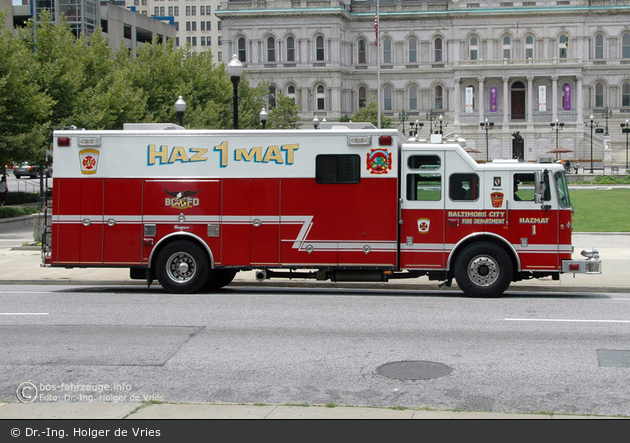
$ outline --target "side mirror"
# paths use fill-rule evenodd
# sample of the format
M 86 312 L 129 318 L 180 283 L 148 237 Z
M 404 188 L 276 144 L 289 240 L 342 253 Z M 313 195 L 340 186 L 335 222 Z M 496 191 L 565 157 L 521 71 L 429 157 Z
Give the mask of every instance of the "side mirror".
M 551 205 L 544 205 L 544 197 L 546 193 L 546 185 L 544 179 L 548 171 L 544 170 L 545 171 L 539 171 L 535 172 L 535 203 L 540 204 L 542 209 L 546 210 L 550 209 Z

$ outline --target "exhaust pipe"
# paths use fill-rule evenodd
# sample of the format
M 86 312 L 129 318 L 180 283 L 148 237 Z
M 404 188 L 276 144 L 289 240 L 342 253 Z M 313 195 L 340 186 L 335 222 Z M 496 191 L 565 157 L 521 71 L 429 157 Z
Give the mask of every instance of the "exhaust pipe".
M 267 272 L 264 270 L 259 270 L 255 272 L 255 277 L 257 281 L 261 282 L 267 279 Z

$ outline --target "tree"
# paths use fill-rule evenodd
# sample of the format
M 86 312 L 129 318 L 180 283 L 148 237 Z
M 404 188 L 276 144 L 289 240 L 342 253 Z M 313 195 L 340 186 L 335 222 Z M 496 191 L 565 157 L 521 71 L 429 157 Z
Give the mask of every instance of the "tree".
M 366 107 L 361 108 L 353 114 L 352 121 L 355 122 L 370 122 L 376 126 L 378 126 L 378 104 L 376 100 L 372 100 Z M 381 128 L 392 128 L 392 120 L 389 118 L 381 115 Z
M 0 32 L 0 167 L 4 173 L 5 164 L 10 161 L 20 162 L 26 160 L 43 159 L 42 145 L 48 138 L 47 124 L 50 117 L 53 101 L 45 92 L 40 90 L 36 80 L 39 68 L 26 41 L 16 37 L 12 30 L 1 27 Z M 5 22 L 6 9 L 0 13 L 0 25 Z
M 279 94 L 276 100 L 276 106 L 270 109 L 268 120 L 268 128 L 273 129 L 298 129 L 301 125 L 299 115 L 299 108 L 292 97 L 286 96 Z

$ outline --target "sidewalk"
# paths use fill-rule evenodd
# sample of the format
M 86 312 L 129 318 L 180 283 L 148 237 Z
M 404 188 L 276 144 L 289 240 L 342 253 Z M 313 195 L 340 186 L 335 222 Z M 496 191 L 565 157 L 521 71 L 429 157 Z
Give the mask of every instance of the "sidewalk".
M 427 419 L 431 420 L 450 419 L 462 419 L 466 420 L 479 419 L 533 419 L 538 420 L 561 419 L 624 419 L 629 417 L 619 417 L 543 414 L 443 411 L 342 406 L 329 407 L 322 405 L 271 405 L 194 403 L 187 404 L 99 403 L 0 403 L 0 419 L 14 420 L 19 419 L 154 419 L 251 419 L 259 420 L 266 419 L 343 419 L 347 420 L 364 419 Z

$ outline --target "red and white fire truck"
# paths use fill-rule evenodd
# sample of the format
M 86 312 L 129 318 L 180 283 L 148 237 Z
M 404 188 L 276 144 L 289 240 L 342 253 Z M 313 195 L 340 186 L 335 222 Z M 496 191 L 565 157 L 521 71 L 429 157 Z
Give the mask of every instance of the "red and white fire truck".
M 310 278 L 335 281 L 383 281 L 424 276 L 450 284 L 453 279 L 467 295 L 486 297 L 501 296 L 512 281 L 549 276 L 557 280 L 561 273 L 601 273 L 598 250 L 583 251 L 584 259 L 572 260 L 572 209 L 563 166 L 509 160 L 478 164 L 457 140 L 449 141 L 435 133 L 428 140 L 406 139 L 397 130 L 335 128 L 328 130 L 186 130 L 175 125 L 136 125 L 110 131 L 58 130 L 53 135 L 54 174 L 50 222 L 43 253 L 44 266 L 65 267 L 129 267 L 132 278 L 156 280 L 170 293 L 189 293 L 220 288 L 230 283 L 238 271 L 255 270 L 257 278 Z

